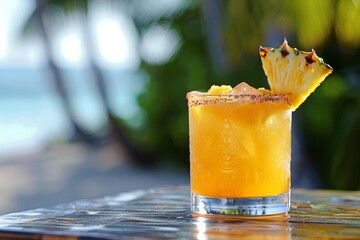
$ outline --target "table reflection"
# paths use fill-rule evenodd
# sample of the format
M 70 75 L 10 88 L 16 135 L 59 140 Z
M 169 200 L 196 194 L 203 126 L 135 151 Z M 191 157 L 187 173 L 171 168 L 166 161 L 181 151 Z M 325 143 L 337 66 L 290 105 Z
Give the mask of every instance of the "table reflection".
M 288 220 L 287 216 L 274 216 L 265 218 L 263 217 L 254 219 L 234 217 L 235 218 L 227 218 L 212 216 L 193 216 L 193 232 L 195 236 L 195 239 L 201 240 L 218 239 L 238 239 L 240 238 L 249 239 L 278 240 L 291 239 L 291 226 Z
M 218 239 L 270 239 L 343 239 L 360 240 L 360 200 L 360 192 L 353 192 L 297 190 L 293 191 L 292 207 L 289 215 L 281 215 L 261 217 L 227 217 L 191 214 L 190 205 L 190 192 L 188 186 L 171 186 L 147 190 L 136 191 L 92 200 L 82 200 L 49 208 L 43 208 L 0 216 L 0 239 L 61 239 L 65 236 L 71 236 L 71 239 L 197 239 L 201 240 Z

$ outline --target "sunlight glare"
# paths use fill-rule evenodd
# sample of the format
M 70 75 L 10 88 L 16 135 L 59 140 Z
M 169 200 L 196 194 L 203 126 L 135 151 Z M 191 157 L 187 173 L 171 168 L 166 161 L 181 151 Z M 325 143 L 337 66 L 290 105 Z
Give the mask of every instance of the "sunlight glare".
M 159 65 L 166 63 L 179 51 L 181 44 L 181 40 L 179 35 L 176 30 L 170 28 L 166 26 L 156 25 L 151 27 L 145 32 L 140 45 L 140 52 L 143 59 L 150 64 Z
M 96 28 L 96 33 L 98 37 L 99 43 L 99 51 L 101 56 L 107 63 L 111 64 L 122 63 L 126 61 L 130 53 L 127 38 L 126 40 L 125 34 L 122 30 L 119 23 L 116 20 L 108 18 L 103 18 L 98 21 Z
M 139 35 L 133 20 L 127 13 L 122 11 L 117 4 L 111 5 L 112 4 L 107 4 L 101 1 L 91 1 L 89 8 L 89 12 L 91 28 L 91 32 L 93 35 L 95 51 L 98 65 L 102 68 L 112 69 L 131 70 L 138 69 L 141 61 L 138 51 Z
M 63 58 L 67 61 L 71 63 L 76 63 L 80 62 L 83 58 L 83 51 L 80 39 L 77 33 L 75 32 L 71 32 L 67 34 L 66 34 L 61 38 L 60 45 L 60 52 Z

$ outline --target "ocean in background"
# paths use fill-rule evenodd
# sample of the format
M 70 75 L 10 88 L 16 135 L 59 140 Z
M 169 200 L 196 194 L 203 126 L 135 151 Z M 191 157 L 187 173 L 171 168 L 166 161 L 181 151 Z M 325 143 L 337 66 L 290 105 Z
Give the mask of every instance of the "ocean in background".
M 9 155 L 37 151 L 47 145 L 48 141 L 53 141 L 57 139 L 63 140 L 67 138 L 71 132 L 70 126 L 62 106 L 60 97 L 55 88 L 51 73 L 44 69 L 28 69 L 11 68 L 9 69 L 0 69 L 0 155 Z M 106 122 L 106 116 L 95 81 L 88 71 L 80 69 L 72 70 L 67 69 L 62 71 L 67 89 L 70 95 L 72 106 L 77 120 L 82 127 L 90 132 L 95 132 L 102 128 Z M 103 72 L 106 79 L 107 93 L 114 113 L 125 120 L 130 119 L 140 112 L 136 99 L 138 94 L 142 91 L 145 85 L 146 81 L 145 75 L 138 72 L 127 72 L 107 70 Z

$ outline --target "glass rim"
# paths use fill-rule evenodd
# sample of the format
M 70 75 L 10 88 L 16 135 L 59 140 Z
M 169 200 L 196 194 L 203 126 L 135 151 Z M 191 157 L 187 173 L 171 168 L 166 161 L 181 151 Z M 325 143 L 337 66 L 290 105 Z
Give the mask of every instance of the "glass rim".
M 186 98 L 188 101 L 188 106 L 194 106 L 210 104 L 223 103 L 250 103 L 254 104 L 267 103 L 283 103 L 291 105 L 291 100 L 290 98 L 291 94 L 276 94 L 272 93 L 268 94 L 226 94 L 214 95 L 204 92 L 195 91 L 187 92 Z

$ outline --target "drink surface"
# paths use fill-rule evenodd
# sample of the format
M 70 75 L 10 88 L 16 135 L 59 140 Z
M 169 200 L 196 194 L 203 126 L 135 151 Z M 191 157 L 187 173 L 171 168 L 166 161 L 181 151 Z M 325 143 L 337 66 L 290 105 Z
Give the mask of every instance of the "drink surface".
M 190 148 L 191 182 L 191 192 L 203 196 L 223 198 L 260 197 L 277 195 L 289 192 L 290 182 L 291 136 L 291 112 L 286 101 L 278 96 L 264 95 L 260 96 L 252 95 L 233 97 L 235 96 L 206 96 L 192 92 L 188 94 L 189 106 Z

